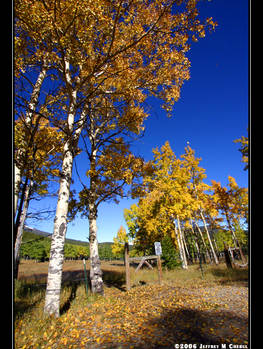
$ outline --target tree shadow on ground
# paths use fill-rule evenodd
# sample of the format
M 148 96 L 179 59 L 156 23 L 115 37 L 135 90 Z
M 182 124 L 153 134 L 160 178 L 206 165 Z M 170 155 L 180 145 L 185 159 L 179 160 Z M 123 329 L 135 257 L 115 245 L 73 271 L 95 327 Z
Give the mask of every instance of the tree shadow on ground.
M 34 274 L 33 276 L 22 279 L 24 280 L 19 280 L 19 284 L 16 288 L 17 298 L 14 302 L 14 317 L 16 318 L 22 315 L 34 307 L 42 301 L 45 296 L 47 274 L 41 273 L 39 274 Z M 63 314 L 68 311 L 70 307 L 72 302 L 75 298 L 77 289 L 79 285 L 85 282 L 84 269 L 78 269 L 80 270 L 68 271 L 63 271 L 62 278 L 62 290 L 65 288 L 70 288 L 70 293 L 69 297 L 64 304 L 60 307 L 60 314 Z M 115 287 L 122 291 L 126 291 L 125 284 L 125 275 L 123 272 L 103 270 L 102 268 L 103 276 L 103 281 L 106 287 Z M 88 288 L 91 289 L 91 284 L 89 274 L 89 270 L 87 270 L 87 274 Z M 33 296 L 37 299 L 33 301 L 31 300 Z
M 68 311 L 70 307 L 72 302 L 76 297 L 76 292 L 78 287 L 80 286 L 81 282 L 77 281 L 79 282 L 73 282 L 67 283 L 64 287 L 70 288 L 70 294 L 68 298 L 64 304 L 60 308 L 60 315 L 62 315 Z
M 217 278 L 217 283 L 222 285 L 233 284 L 233 283 L 237 286 L 243 286 L 248 287 L 248 270 L 246 269 L 224 269 L 212 268 L 209 270 L 209 274 L 210 273 Z
M 244 318 L 228 312 L 206 311 L 183 308 L 184 309 L 176 310 L 164 311 L 163 315 L 149 323 L 149 325 L 156 325 L 160 333 L 160 337 L 162 337 L 169 340 L 172 346 L 177 343 L 193 343 L 210 345 L 215 344 L 219 344 L 227 342 L 232 342 L 238 339 L 240 340 L 240 344 L 244 344 L 244 340 L 248 340 L 248 320 Z M 233 332 L 233 327 L 240 329 L 244 330 L 238 334 Z M 164 344 L 163 348 L 170 348 L 169 344 Z M 159 343 L 158 346 L 154 346 L 151 348 L 162 348 Z
M 14 289 L 14 319 L 18 318 L 26 312 L 29 311 L 40 303 L 44 296 L 45 291 L 46 287 L 46 284 L 36 284 L 33 280 L 32 282 L 23 280 L 23 281 L 19 280 L 21 281 L 15 282 Z
M 248 319 L 228 312 L 220 311 L 221 312 L 209 310 L 210 311 L 194 310 L 185 308 L 181 308 L 177 310 L 164 310 L 162 314 L 158 317 L 148 321 L 144 326 L 146 329 L 140 336 L 136 335 L 133 338 L 128 331 L 124 334 L 125 342 L 121 343 L 109 343 L 105 348 L 118 349 L 130 348 L 131 346 L 135 349 L 174 349 L 176 344 L 196 344 L 199 349 L 200 344 L 207 345 L 218 345 L 230 343 L 235 343 L 240 345 L 244 345 L 245 341 L 248 341 Z M 147 331 L 147 328 L 154 329 L 153 331 Z
M 103 272 L 103 276 L 102 276 L 104 284 L 108 287 L 115 287 L 122 291 L 124 291 L 126 290 L 125 285 L 126 282 L 125 275 L 123 272 L 114 271 L 102 270 Z
M 30 282 L 28 281 L 20 282 L 20 284 L 16 289 L 16 295 L 14 301 L 14 318 L 16 319 L 21 316 L 25 313 L 29 311 L 40 303 L 45 297 L 46 284 L 37 284 L 33 282 L 35 281 Z M 60 308 L 60 314 L 63 314 L 69 309 L 72 302 L 75 298 L 77 289 L 82 282 L 69 282 L 67 281 L 62 283 L 62 287 L 61 292 L 66 288 L 70 288 L 70 294 L 68 298 Z

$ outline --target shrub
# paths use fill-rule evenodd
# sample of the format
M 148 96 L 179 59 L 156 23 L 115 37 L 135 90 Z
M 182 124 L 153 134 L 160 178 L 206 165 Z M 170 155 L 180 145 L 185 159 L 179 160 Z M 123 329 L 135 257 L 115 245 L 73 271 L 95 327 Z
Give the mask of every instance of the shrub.
M 170 270 L 182 265 L 179 257 L 179 253 L 176 251 L 175 246 L 170 236 L 166 235 L 161 241 L 162 251 L 162 255 L 161 257 L 163 262 L 163 266 Z

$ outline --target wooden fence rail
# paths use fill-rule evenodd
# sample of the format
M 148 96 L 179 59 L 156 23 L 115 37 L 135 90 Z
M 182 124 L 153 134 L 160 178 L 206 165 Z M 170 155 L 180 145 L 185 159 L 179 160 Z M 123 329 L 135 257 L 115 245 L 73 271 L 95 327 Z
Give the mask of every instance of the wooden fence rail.
M 141 268 L 143 264 L 146 264 L 150 269 L 154 268 L 146 261 L 155 259 L 157 260 L 158 276 L 160 286 L 162 283 L 162 272 L 161 259 L 159 255 L 155 255 L 138 257 L 133 257 L 129 258 L 129 248 L 128 243 L 125 243 L 125 263 L 126 283 L 126 291 L 130 290 L 131 286 L 130 277 L 130 262 L 131 262 L 135 261 L 140 262 L 135 271 L 136 272 Z

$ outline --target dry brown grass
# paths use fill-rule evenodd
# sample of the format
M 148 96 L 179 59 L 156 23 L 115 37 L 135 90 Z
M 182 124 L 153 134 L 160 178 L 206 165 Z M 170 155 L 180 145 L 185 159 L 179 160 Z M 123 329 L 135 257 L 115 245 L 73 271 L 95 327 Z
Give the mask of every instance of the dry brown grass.
M 172 283 L 180 286 L 188 284 L 189 285 L 209 283 L 219 283 L 224 284 L 238 282 L 246 283 L 248 279 L 248 269 L 235 269 L 231 270 L 227 269 L 224 263 L 220 263 L 218 266 L 212 265 L 203 265 L 203 273 L 202 275 L 199 265 L 190 265 L 187 271 L 180 268 L 169 271 L 163 268 L 163 281 L 167 283 Z M 33 282 L 39 284 L 46 282 L 48 270 L 48 262 L 37 263 L 29 260 L 24 260 L 20 262 L 18 278 L 20 280 L 25 280 L 30 283 Z M 101 267 L 106 283 L 112 282 L 114 287 L 114 281 L 119 280 L 116 286 L 121 286 L 125 284 L 125 269 L 123 261 L 117 261 L 101 261 Z M 63 265 L 63 282 L 70 281 L 77 281 L 84 280 L 84 268 L 82 259 L 75 261 L 65 261 Z M 149 283 L 158 283 L 158 272 L 156 266 L 152 271 L 146 267 L 135 273 L 136 265 L 130 266 L 131 274 L 131 283 L 134 285 Z M 87 261 L 86 266 L 88 273 L 90 266 L 89 261 Z
M 247 290 L 248 270 L 228 270 L 224 264 L 217 266 L 205 264 L 203 276 L 198 265 L 190 266 L 188 270 L 177 269 L 170 271 L 163 270 L 163 286 L 158 286 L 158 274 L 157 270 L 142 269 L 135 273 L 135 267 L 131 266 L 131 281 L 132 287 L 129 292 L 125 292 L 125 269 L 122 261 L 102 262 L 103 277 L 105 285 L 105 297 L 86 294 L 84 281 L 74 283 L 70 282 L 78 277 L 84 278 L 83 261 L 71 261 L 65 262 L 63 267 L 64 281 L 61 293 L 60 309 L 61 317 L 57 319 L 44 317 L 43 312 L 45 293 L 45 286 L 37 285 L 40 281 L 45 281 L 48 269 L 48 263 L 37 263 L 30 261 L 22 261 L 19 273 L 19 279 L 15 286 L 15 341 L 17 349 L 61 348 L 117 348 L 114 343 L 120 343 L 121 335 L 123 344 L 119 348 L 140 348 L 140 340 L 148 341 L 148 345 L 143 347 L 151 348 L 153 338 L 158 345 L 167 337 L 171 343 L 175 344 L 174 333 L 176 333 L 176 340 L 183 340 L 186 332 L 188 341 L 199 340 L 197 335 L 212 336 L 216 340 L 232 343 L 236 339 L 241 343 L 247 343 L 247 300 L 245 296 Z M 194 329 L 195 333 L 189 334 L 185 329 L 189 330 L 189 326 Z M 236 313 L 243 316 L 233 321 L 233 317 Z M 174 318 L 177 318 L 176 327 L 174 327 Z M 148 322 L 151 316 L 153 321 Z M 86 343 L 89 339 L 90 344 Z

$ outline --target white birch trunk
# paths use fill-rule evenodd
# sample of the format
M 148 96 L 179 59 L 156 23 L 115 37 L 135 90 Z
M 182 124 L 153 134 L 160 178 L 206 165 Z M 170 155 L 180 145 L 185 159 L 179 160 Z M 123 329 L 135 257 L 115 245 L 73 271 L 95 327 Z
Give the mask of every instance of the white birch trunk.
M 177 214 L 177 219 L 179 235 L 179 238 L 181 246 L 183 259 L 183 263 L 182 267 L 185 269 L 188 269 L 187 258 L 186 260 L 186 255 L 183 243 L 182 236 L 181 228 L 180 223 L 179 217 Z
M 215 263 L 218 264 L 219 262 L 212 243 L 209 232 L 208 231 L 205 219 L 203 215 L 202 210 L 200 210 L 200 214 L 204 224 L 205 229 L 208 239 L 210 246 L 213 256 Z
M 90 271 L 91 289 L 92 293 L 104 295 L 104 291 L 102 275 L 101 266 L 98 250 L 97 230 L 97 226 L 96 222 L 97 218 L 96 195 L 96 181 L 93 173 L 90 178 L 89 201 L 89 232 L 90 254 Z M 97 151 L 93 145 L 91 153 L 90 169 L 96 172 L 96 159 Z M 95 133 L 93 129 L 93 125 L 91 122 L 90 129 L 90 138 L 91 144 L 95 144 Z
M 21 171 L 19 167 L 15 164 L 14 167 L 14 219 L 15 219 L 17 208 L 19 194 L 21 181 Z
M 231 232 L 234 244 L 234 245 L 235 248 L 239 248 L 241 257 L 243 263 L 246 263 L 246 259 L 245 258 L 240 244 L 233 229 L 232 228 L 229 217 L 226 211 L 225 214 L 227 221 L 230 232 Z
M 201 237 L 202 241 L 204 246 L 205 252 L 206 255 L 208 260 L 211 261 L 211 260 L 206 244 L 201 230 L 200 229 L 199 225 L 198 225 L 196 221 L 195 224 Z
M 28 110 L 26 113 L 25 120 L 25 124 L 29 129 L 31 124 L 33 113 L 35 112 L 38 102 L 40 92 L 41 88 L 42 85 L 47 73 L 47 66 L 44 64 L 39 74 L 36 82 L 33 89 L 31 96 L 30 102 L 28 106 Z M 23 165 L 19 166 L 18 167 L 15 163 L 14 172 L 14 219 L 15 217 L 17 208 L 19 192 L 22 174 L 22 169 Z M 18 156 L 18 163 L 19 161 L 19 156 L 21 156 L 21 151 L 20 149 Z
M 200 260 L 200 251 L 196 240 L 194 241 L 197 252 L 197 254 Z
M 23 210 L 21 215 L 17 231 L 16 242 L 15 240 L 14 259 L 14 275 L 15 279 L 17 278 L 18 274 L 19 258 L 19 254 L 22 241 L 24 225 L 27 213 L 29 202 L 29 200 L 30 190 L 33 184 L 31 180 L 30 182 L 27 186 L 25 194 Z
M 104 295 L 104 291 L 102 275 L 101 266 L 98 250 L 97 229 L 96 221 L 97 217 L 96 210 L 94 206 L 94 204 L 90 204 L 89 221 L 89 233 L 90 255 L 90 271 L 91 289 L 92 293 Z
M 190 253 L 189 253 L 185 238 L 184 233 L 183 229 L 182 231 L 181 229 L 183 243 L 184 245 L 185 250 L 188 257 L 190 260 Z
M 182 267 L 184 266 L 184 262 L 182 249 L 181 242 L 179 238 L 178 229 L 177 231 L 176 222 L 175 225 L 175 232 L 177 240 L 179 250 L 180 258 L 182 262 Z
M 68 202 L 69 198 L 73 160 L 73 155 L 69 145 L 69 141 L 67 141 L 64 147 L 64 157 L 62 167 L 62 171 L 56 213 L 54 221 L 54 228 L 51 242 L 50 257 L 48 272 L 47 286 L 46 291 L 44 311 L 47 314 L 56 316 L 57 318 L 59 315 L 60 295 L 64 254 L 64 246 L 67 227 Z
M 60 297 L 63 265 L 64 257 L 64 248 L 67 225 L 68 203 L 69 203 L 70 187 L 72 175 L 74 153 L 74 149 L 77 145 L 79 137 L 84 125 L 85 112 L 83 111 L 80 119 L 81 125 L 64 145 L 64 156 L 61 175 L 60 186 L 57 205 L 56 214 L 54 221 L 54 226 L 51 244 L 50 255 L 46 293 L 44 311 L 46 314 L 59 316 Z M 74 90 L 73 97 L 73 101 L 68 118 L 68 125 L 69 130 L 73 131 L 74 113 L 74 108 L 76 96 L 76 92 Z
M 176 221 L 175 223 L 175 231 L 178 245 L 179 249 L 180 258 L 182 262 L 182 267 L 183 269 L 187 269 L 187 264 L 185 256 L 185 253 L 182 240 L 180 234 L 180 230 L 179 232 L 176 226 Z M 178 224 L 178 219 L 177 222 Z
M 84 126 L 85 114 L 85 107 L 84 107 L 79 120 L 79 127 L 74 134 L 73 129 L 76 109 L 77 90 L 72 88 L 72 82 L 70 74 L 70 66 L 69 61 L 66 56 L 64 59 L 65 69 L 65 78 L 67 85 L 71 102 L 70 105 L 67 122 L 68 137 L 69 137 L 64 146 L 64 156 L 63 160 L 59 192 L 55 219 L 54 220 L 54 227 L 51 244 L 50 255 L 46 293 L 45 300 L 44 313 L 58 317 L 59 315 L 60 298 L 62 275 L 64 255 L 64 248 L 67 225 L 68 204 L 70 192 L 70 186 L 71 182 L 74 153 L 75 148 L 78 142 L 80 134 Z
M 59 316 L 60 298 L 62 275 L 64 255 L 64 247 L 67 225 L 68 204 L 70 192 L 70 187 L 72 175 L 73 159 L 73 149 L 72 145 L 73 135 L 73 130 L 75 115 L 75 107 L 77 94 L 76 90 L 71 90 L 71 82 L 69 61 L 65 57 L 64 61 L 65 67 L 65 79 L 69 89 L 70 101 L 71 101 L 67 120 L 68 138 L 64 146 L 63 153 L 63 159 L 60 183 L 56 213 L 52 238 L 51 242 L 50 257 L 48 272 L 47 285 L 45 299 L 44 313 L 57 317 Z
M 191 229 L 194 237 L 194 241 L 197 252 L 197 253 L 200 259 L 200 252 L 198 244 L 196 238 L 195 239 L 196 234 L 193 227 L 193 223 L 192 218 L 190 218 L 191 224 Z

